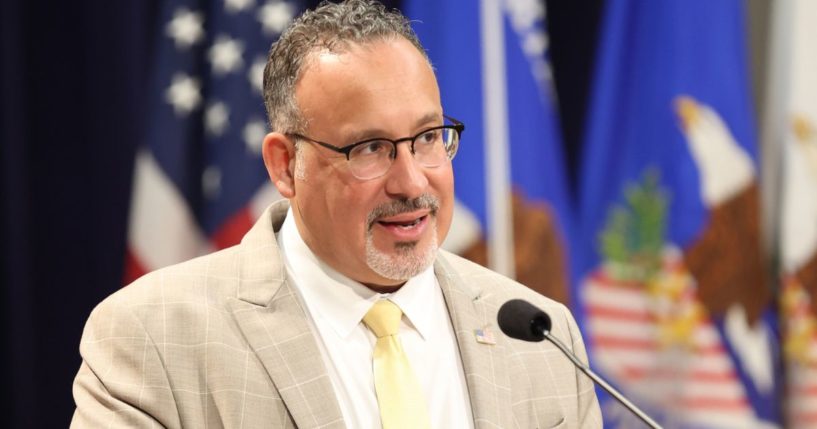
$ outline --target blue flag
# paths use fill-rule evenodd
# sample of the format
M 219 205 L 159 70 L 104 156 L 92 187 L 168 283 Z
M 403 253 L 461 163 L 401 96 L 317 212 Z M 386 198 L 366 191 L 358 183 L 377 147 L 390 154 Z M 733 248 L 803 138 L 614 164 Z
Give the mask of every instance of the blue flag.
M 465 122 L 466 128 L 460 150 L 454 161 L 454 168 L 458 206 L 452 231 L 443 246 L 512 276 L 531 287 L 565 303 L 568 299 L 567 281 L 569 274 L 566 245 L 571 233 L 571 206 L 567 193 L 560 137 L 547 58 L 548 39 L 544 27 L 544 7 L 538 2 L 473 2 L 410 0 L 404 4 L 404 9 L 427 52 L 435 69 L 446 114 Z
M 136 161 L 129 231 L 129 243 L 126 280 L 131 281 L 145 272 L 188 259 L 200 254 L 237 243 L 266 205 L 279 196 L 270 183 L 260 155 L 262 141 L 268 129 L 262 94 L 263 73 L 270 45 L 303 8 L 298 2 L 274 0 L 166 0 L 162 1 L 154 62 L 152 66 L 145 139 Z
M 625 0 L 608 2 L 600 35 L 593 88 L 587 123 L 580 189 L 580 234 L 576 249 L 579 313 L 593 365 L 663 424 L 673 427 L 757 427 L 761 423 L 779 423 L 779 353 L 775 319 L 761 251 L 757 149 L 746 55 L 743 2 L 738 0 L 710 1 L 696 0 L 650 2 Z M 609 401 L 602 401 L 607 427 L 632 427 L 629 416 Z

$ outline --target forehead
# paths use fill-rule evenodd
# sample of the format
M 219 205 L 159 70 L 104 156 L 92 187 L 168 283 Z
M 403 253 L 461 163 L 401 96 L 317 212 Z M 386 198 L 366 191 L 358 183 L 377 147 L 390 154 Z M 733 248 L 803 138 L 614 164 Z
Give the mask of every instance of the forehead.
M 322 50 L 310 54 L 295 89 L 295 96 L 299 107 L 310 128 L 314 129 L 313 125 L 328 125 L 342 132 L 346 128 L 370 127 L 382 123 L 413 122 L 419 118 L 435 113 L 441 117 L 442 113 L 436 79 L 428 62 L 413 44 L 401 37 L 392 37 L 364 43 L 350 43 L 341 50 Z

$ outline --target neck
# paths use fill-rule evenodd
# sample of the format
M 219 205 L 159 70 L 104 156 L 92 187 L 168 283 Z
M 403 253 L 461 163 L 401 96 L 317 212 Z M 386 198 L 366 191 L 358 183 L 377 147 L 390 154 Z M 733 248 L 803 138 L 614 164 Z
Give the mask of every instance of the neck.
M 375 292 L 380 293 L 393 293 L 399 290 L 406 282 L 404 282 L 394 285 L 380 285 L 367 283 L 363 283 L 366 287 Z

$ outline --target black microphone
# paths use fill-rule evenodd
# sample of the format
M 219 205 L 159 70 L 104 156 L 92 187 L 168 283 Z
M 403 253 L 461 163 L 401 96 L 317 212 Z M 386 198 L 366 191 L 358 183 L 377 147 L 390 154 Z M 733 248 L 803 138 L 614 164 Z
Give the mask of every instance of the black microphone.
M 552 343 L 585 374 L 604 389 L 629 410 L 651 428 L 662 428 L 657 423 L 587 366 L 558 339 L 550 334 L 552 323 L 548 314 L 526 301 L 519 299 L 513 299 L 505 303 L 500 307 L 497 318 L 501 331 L 512 338 L 530 342 L 538 342 L 546 339 Z

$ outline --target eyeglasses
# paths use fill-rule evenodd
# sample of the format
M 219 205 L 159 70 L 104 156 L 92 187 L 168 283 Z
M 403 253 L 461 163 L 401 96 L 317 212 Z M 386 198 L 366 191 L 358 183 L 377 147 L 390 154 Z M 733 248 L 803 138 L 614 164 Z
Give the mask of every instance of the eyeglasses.
M 290 136 L 317 144 L 331 150 L 345 155 L 351 172 L 354 176 L 362 180 L 373 179 L 384 175 L 390 168 L 397 154 L 397 144 L 403 142 L 410 142 L 410 150 L 416 160 L 424 167 L 432 168 L 437 167 L 454 158 L 457 151 L 461 134 L 465 128 L 464 124 L 448 116 L 443 116 L 453 125 L 442 125 L 426 129 L 412 137 L 407 137 L 394 140 L 383 138 L 370 139 L 351 144 L 343 147 L 339 147 L 298 134 L 289 133 Z

